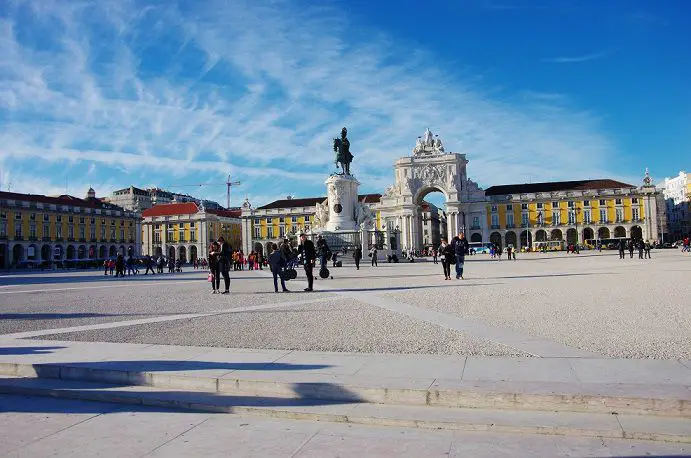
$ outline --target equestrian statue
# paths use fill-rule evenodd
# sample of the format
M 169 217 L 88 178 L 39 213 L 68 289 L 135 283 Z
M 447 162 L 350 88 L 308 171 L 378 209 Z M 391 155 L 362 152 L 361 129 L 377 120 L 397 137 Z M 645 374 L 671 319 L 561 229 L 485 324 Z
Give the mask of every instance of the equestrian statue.
M 350 143 L 347 137 L 347 130 L 344 126 L 341 132 L 341 138 L 335 138 L 333 149 L 336 154 L 335 161 L 336 167 L 339 168 L 339 163 L 342 171 L 341 175 L 350 175 L 350 164 L 353 160 L 353 156 L 350 151 Z

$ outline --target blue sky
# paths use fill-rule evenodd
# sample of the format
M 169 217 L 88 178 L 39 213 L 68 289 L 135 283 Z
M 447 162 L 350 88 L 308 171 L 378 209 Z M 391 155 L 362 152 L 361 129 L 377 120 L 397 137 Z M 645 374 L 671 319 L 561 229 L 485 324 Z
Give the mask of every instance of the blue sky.
M 443 139 L 447 150 L 468 154 L 470 177 L 483 186 L 518 182 L 607 177 L 638 183 L 646 166 L 657 180 L 689 168 L 691 148 L 691 30 L 687 27 L 691 3 L 684 1 L 550 1 L 450 0 L 434 2 L 353 0 L 325 2 L 303 1 L 68 1 L 64 2 L 0 0 L 0 188 L 22 192 L 83 194 L 90 185 L 102 196 L 119 187 L 157 185 L 224 201 L 224 186 L 183 187 L 195 183 L 222 183 L 229 172 L 243 184 L 234 192 L 235 204 L 247 195 L 255 206 L 289 194 L 300 197 L 324 194 L 323 179 L 333 170 L 332 139 L 347 125 L 355 158 L 353 170 L 361 182 L 361 192 L 381 192 L 392 180 L 392 161 L 411 152 L 416 138 L 428 127 Z

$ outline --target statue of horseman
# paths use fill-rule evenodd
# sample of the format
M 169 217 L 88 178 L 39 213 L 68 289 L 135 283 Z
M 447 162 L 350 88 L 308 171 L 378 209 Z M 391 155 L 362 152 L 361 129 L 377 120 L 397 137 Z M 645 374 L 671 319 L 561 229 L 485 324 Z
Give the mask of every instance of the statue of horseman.
M 341 175 L 350 175 L 350 164 L 353 160 L 353 156 L 350 151 L 350 143 L 347 137 L 347 130 L 344 126 L 341 132 L 341 138 L 335 138 L 333 148 L 336 155 L 335 161 L 336 167 L 342 169 Z

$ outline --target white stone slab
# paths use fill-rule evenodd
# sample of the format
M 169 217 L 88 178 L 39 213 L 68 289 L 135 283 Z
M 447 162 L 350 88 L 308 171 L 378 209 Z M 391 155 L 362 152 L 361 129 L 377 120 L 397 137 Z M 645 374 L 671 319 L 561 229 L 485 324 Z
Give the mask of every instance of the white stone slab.
M 609 383 L 656 384 L 691 385 L 691 370 L 674 360 L 592 359 L 574 359 L 570 362 L 579 380 L 585 383 Z
M 529 382 L 533 381 L 546 382 L 579 383 L 578 379 L 569 365 L 569 359 L 561 358 L 477 358 L 469 357 L 466 363 L 463 377 L 463 381 L 506 381 Z

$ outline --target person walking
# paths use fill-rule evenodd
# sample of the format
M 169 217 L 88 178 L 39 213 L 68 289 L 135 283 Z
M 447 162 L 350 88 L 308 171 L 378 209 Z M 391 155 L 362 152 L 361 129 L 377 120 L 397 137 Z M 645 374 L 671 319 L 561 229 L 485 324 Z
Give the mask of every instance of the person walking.
M 620 239 L 618 245 L 619 255 L 620 259 L 624 259 L 625 257 L 626 242 L 624 239 Z
M 463 232 L 460 232 L 454 246 L 454 252 L 456 264 L 456 279 L 463 279 L 464 263 L 464 259 L 466 254 L 468 250 L 468 243 Z
M 633 257 L 634 247 L 634 243 L 633 239 L 630 239 L 628 242 L 628 250 L 630 255 L 630 259 L 634 258 Z
M 651 249 L 652 247 L 649 241 L 647 240 L 646 239 L 644 246 L 644 258 L 649 259 L 651 259 Z
M 438 264 L 438 252 L 435 248 L 431 248 L 432 252 L 433 262 L 434 264 Z
M 371 250 L 370 249 L 371 259 L 371 266 L 378 266 L 378 251 L 376 246 L 373 246 Z
M 451 274 L 450 267 L 453 261 L 455 262 L 454 258 L 454 254 L 453 247 L 447 243 L 445 239 L 442 239 L 439 249 L 439 255 L 440 257 L 444 275 L 446 280 L 451 280 Z
M 216 241 L 212 241 L 210 245 L 208 250 L 209 266 L 211 278 L 212 288 L 212 294 L 216 294 L 220 293 L 220 278 L 221 276 L 219 259 L 220 251 L 220 247 Z
M 268 258 L 270 270 L 272 272 L 274 285 L 275 293 L 279 293 L 278 286 L 278 279 L 280 278 L 281 287 L 283 292 L 290 292 L 286 287 L 284 278 L 283 274 L 283 270 L 285 266 L 287 261 L 284 256 L 281 250 L 279 250 L 278 245 L 274 243 L 272 246 L 272 252 Z
M 314 279 L 313 274 L 313 270 L 316 259 L 316 250 L 313 242 L 307 238 L 306 234 L 302 233 L 299 238 L 301 242 L 298 248 L 298 252 L 301 254 L 305 272 L 307 277 L 308 287 L 304 290 L 308 292 L 313 291 L 313 283 Z
M 147 255 L 144 260 L 144 261 L 146 268 L 145 275 L 147 275 L 149 271 L 150 269 L 153 276 L 155 273 L 153 266 L 153 261 L 151 257 Z
M 510 243 L 507 247 L 507 259 L 510 260 L 511 260 L 512 256 L 513 247 Z
M 353 253 L 353 257 L 355 261 L 356 269 L 359 270 L 360 264 L 360 262 L 362 258 L 362 249 L 359 245 L 358 247 L 356 247 Z
M 230 294 L 230 276 L 229 272 L 230 270 L 233 251 L 229 243 L 228 244 L 222 236 L 218 238 L 218 243 L 220 247 L 220 253 L 219 257 L 220 267 L 220 272 L 223 277 L 224 281 L 224 285 L 225 289 L 221 294 Z
M 638 249 L 639 259 L 644 259 L 644 253 L 645 245 L 642 239 L 640 240 L 638 240 L 636 244 Z

